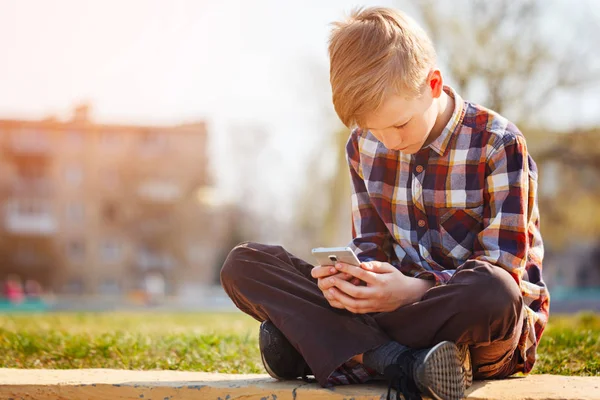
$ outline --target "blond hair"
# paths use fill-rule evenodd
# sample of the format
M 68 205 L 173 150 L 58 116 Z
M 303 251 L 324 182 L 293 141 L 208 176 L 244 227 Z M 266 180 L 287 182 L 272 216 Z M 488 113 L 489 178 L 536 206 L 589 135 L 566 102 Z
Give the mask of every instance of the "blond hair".
M 380 7 L 354 9 L 345 21 L 334 22 L 329 41 L 330 75 L 334 108 L 342 122 L 348 127 L 355 125 L 362 126 L 365 115 L 378 109 L 390 93 L 413 99 L 420 94 L 429 72 L 436 64 L 436 55 L 432 42 L 422 28 L 412 19 L 402 12 L 395 9 Z

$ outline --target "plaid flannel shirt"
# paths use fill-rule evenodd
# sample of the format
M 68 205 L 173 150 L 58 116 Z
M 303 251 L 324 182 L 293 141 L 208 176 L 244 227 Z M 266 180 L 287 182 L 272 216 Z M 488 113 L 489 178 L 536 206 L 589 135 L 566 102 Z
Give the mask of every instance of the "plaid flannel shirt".
M 443 90 L 455 99 L 455 108 L 451 119 L 439 137 L 427 147 L 412 155 L 386 149 L 370 132 L 357 128 L 351 133 L 346 149 L 352 183 L 352 247 L 361 261 L 375 260 L 389 262 L 406 275 L 426 279 L 435 279 L 437 285 L 445 284 L 465 261 L 475 259 L 485 261 L 508 271 L 519 285 L 523 294 L 526 320 L 519 344 L 520 361 L 517 370 L 528 373 L 534 365 L 537 347 L 549 316 L 549 294 L 542 279 L 543 244 L 539 229 L 539 215 L 537 201 L 538 174 L 536 165 L 527 150 L 525 138 L 514 124 L 491 110 L 465 101 L 449 86 Z

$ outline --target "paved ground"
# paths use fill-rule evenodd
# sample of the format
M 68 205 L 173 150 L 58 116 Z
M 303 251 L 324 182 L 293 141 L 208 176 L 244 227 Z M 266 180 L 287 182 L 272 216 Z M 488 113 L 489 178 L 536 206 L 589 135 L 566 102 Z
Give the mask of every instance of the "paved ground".
M 96 369 L 74 370 L 38 370 L 0 369 L 0 399 L 12 400 L 79 399 L 102 400 L 114 399 L 175 400 L 207 399 L 224 400 L 242 399 L 247 400 L 303 400 L 307 399 L 322 400 L 330 399 L 377 400 L 385 398 L 387 388 L 384 384 L 347 386 L 324 389 L 315 384 L 308 384 L 301 381 L 293 382 L 276 382 L 266 375 L 233 375 L 196 372 L 162 371 L 139 371 Z M 531 375 L 525 378 L 512 378 L 500 381 L 477 381 L 468 392 L 468 399 L 527 399 L 531 400 L 552 399 L 600 399 L 600 377 L 571 377 L 547 375 Z

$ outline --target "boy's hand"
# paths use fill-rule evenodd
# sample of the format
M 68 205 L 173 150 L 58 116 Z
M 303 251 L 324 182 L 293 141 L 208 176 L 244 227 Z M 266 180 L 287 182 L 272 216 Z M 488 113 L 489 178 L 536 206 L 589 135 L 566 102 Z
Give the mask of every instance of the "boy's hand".
M 336 276 L 325 278 L 329 287 L 328 292 L 330 303 L 340 304 L 346 309 L 354 313 L 388 312 L 393 311 L 402 306 L 420 300 L 425 292 L 433 286 L 434 282 L 406 276 L 389 263 L 372 261 L 363 263 L 358 267 L 342 263 L 336 264 L 335 270 L 348 274 L 365 282 L 367 286 L 356 286 Z
M 355 285 L 359 285 L 363 282 L 349 274 L 343 272 L 339 272 L 334 266 L 317 266 L 312 269 L 311 274 L 314 278 L 318 279 L 318 285 L 326 298 L 332 307 L 342 309 L 346 308 L 342 304 L 334 300 L 332 295 L 329 293 L 329 289 L 333 286 L 331 282 L 328 278 L 334 278 L 338 280 L 342 280 L 346 282 L 350 280 L 350 284 Z

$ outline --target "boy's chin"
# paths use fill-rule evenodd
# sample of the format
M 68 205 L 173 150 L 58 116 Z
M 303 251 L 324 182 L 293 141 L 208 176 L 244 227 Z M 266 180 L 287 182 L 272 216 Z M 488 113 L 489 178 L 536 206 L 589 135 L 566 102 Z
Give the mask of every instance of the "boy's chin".
M 406 154 L 410 155 L 415 154 L 422 150 L 424 147 L 424 143 L 419 143 L 421 144 L 416 144 L 408 146 L 404 148 L 396 149 L 396 151 L 398 151 L 404 154 Z
M 416 146 L 409 146 L 404 148 L 400 148 L 392 149 L 392 150 L 400 152 L 404 154 L 415 154 L 420 149 Z

